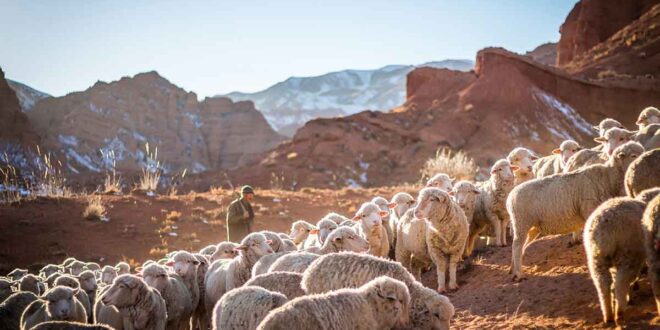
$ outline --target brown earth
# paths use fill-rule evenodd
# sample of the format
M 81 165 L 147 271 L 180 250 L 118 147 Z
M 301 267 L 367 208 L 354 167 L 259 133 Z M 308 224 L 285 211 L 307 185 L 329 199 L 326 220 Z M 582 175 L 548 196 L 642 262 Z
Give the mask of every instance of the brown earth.
M 166 243 L 166 249 L 196 249 L 223 240 L 225 236 L 223 223 L 224 211 L 231 198 L 231 193 L 225 190 L 215 190 L 211 193 L 193 194 L 173 197 L 119 196 L 103 196 L 110 222 L 84 220 L 81 214 L 87 202 L 85 197 L 54 199 L 42 198 L 15 206 L 0 206 L 0 230 L 3 234 L 0 244 L 0 275 L 15 267 L 27 267 L 34 270 L 47 263 L 58 262 L 69 256 L 104 264 L 125 260 L 135 264 L 161 256 L 167 250 L 155 251 Z M 448 295 L 457 309 L 453 325 L 455 329 L 609 329 L 600 323 L 600 315 L 595 288 L 591 282 L 585 262 L 585 254 L 582 246 L 568 247 L 569 237 L 545 237 L 531 245 L 525 256 L 525 270 L 529 275 L 526 281 L 514 283 L 508 273 L 511 249 L 482 247 L 459 274 L 460 289 Z M 255 204 L 257 209 L 256 228 L 287 232 L 292 221 L 301 218 L 315 221 L 332 209 L 350 215 L 359 203 L 377 194 L 388 196 L 399 190 L 414 191 L 415 186 L 397 188 L 328 190 L 312 189 L 301 192 L 275 191 L 259 191 Z M 659 323 L 650 323 L 655 315 L 655 308 L 648 281 L 643 277 L 640 290 L 632 292 L 628 329 L 660 328 Z M 181 212 L 179 219 L 173 220 L 177 237 L 158 233 L 171 211 Z M 432 288 L 436 287 L 435 271 L 423 274 L 423 283 Z

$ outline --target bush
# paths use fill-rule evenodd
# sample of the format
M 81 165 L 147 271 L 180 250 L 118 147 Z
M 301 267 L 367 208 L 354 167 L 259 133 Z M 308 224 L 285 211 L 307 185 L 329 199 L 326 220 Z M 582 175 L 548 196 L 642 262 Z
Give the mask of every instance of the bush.
M 88 198 L 88 204 L 83 213 L 83 217 L 88 220 L 102 220 L 106 214 L 106 210 L 103 204 L 100 196 L 93 196 Z
M 457 180 L 474 180 L 477 172 L 478 168 L 473 159 L 462 151 L 455 152 L 447 148 L 442 148 L 437 151 L 434 157 L 427 160 L 421 171 L 422 176 L 421 180 L 424 182 L 437 173 L 445 173 Z

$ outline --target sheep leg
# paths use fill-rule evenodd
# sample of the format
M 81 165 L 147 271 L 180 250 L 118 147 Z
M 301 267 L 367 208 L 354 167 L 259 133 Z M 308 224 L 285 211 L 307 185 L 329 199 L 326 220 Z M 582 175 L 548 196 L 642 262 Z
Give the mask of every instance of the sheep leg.
M 502 246 L 507 246 L 507 242 L 508 224 L 509 223 L 508 219 L 503 219 L 501 222 L 501 236 L 500 234 Z
M 458 287 L 456 275 L 457 265 L 460 259 L 460 254 L 450 254 L 449 257 L 449 290 L 454 290 L 458 289 Z
M 502 246 L 502 238 L 501 240 L 502 231 L 501 227 L 502 223 L 498 217 L 490 211 L 487 215 L 493 230 L 495 234 L 495 240 L 493 245 L 492 242 L 489 238 L 488 243 L 489 245 Z
M 654 262 L 649 262 L 648 273 L 649 279 L 651 283 L 652 289 L 656 304 L 656 308 L 659 315 L 660 315 L 660 270 L 658 266 L 656 266 Z
M 635 279 L 637 275 L 636 274 L 637 272 L 633 269 L 636 267 L 628 265 L 626 266 L 618 267 L 615 277 L 614 282 L 614 288 L 615 310 L 615 321 L 618 325 L 624 318 L 624 313 L 627 307 L 628 303 L 628 297 L 631 284 Z
M 611 293 L 612 279 L 608 266 L 596 261 L 594 266 L 589 268 L 591 268 L 595 286 L 596 286 L 604 323 L 612 322 L 613 318 L 612 311 L 612 297 Z
M 447 268 L 447 258 L 442 252 L 438 251 L 434 251 L 430 254 L 433 261 L 436 265 L 438 287 L 437 291 L 440 293 L 444 293 L 446 290 L 445 284 L 446 280 L 445 279 L 445 275 Z
M 532 227 L 528 232 L 528 236 L 525 242 L 523 249 L 523 251 L 526 250 L 528 246 L 540 236 L 540 230 L 536 227 Z
M 519 281 L 524 279 L 524 276 L 522 272 L 522 261 L 524 253 L 523 247 L 525 242 L 527 238 L 527 230 L 523 230 L 519 231 L 514 227 L 514 235 L 512 247 L 512 259 L 511 272 L 513 275 L 513 281 Z

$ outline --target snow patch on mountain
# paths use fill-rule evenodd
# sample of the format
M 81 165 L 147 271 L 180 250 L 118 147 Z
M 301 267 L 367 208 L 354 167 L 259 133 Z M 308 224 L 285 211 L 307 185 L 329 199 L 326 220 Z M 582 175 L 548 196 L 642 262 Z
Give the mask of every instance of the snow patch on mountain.
M 30 111 L 35 104 L 42 99 L 49 97 L 51 97 L 51 95 L 40 91 L 19 82 L 7 79 L 7 82 L 10 88 L 14 90 L 19 101 L 20 106 L 22 111 L 25 112 Z

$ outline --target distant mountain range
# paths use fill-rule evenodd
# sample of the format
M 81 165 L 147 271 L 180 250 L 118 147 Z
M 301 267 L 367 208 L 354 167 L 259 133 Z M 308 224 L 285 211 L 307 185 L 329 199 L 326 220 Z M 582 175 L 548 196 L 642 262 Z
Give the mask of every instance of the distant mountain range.
M 444 68 L 461 71 L 470 71 L 474 65 L 474 61 L 462 59 L 451 59 L 447 60 L 425 63 L 420 65 L 390 65 L 374 70 L 345 70 L 312 77 L 291 77 L 264 90 L 253 93 L 234 92 L 224 95 L 217 95 L 228 97 L 235 101 L 249 100 L 254 102 L 257 109 L 261 111 L 269 123 L 281 134 L 291 136 L 309 120 L 317 118 L 326 118 L 350 115 L 367 109 L 372 110 L 385 111 L 401 105 L 405 102 L 406 80 L 406 75 L 416 68 L 423 67 Z

